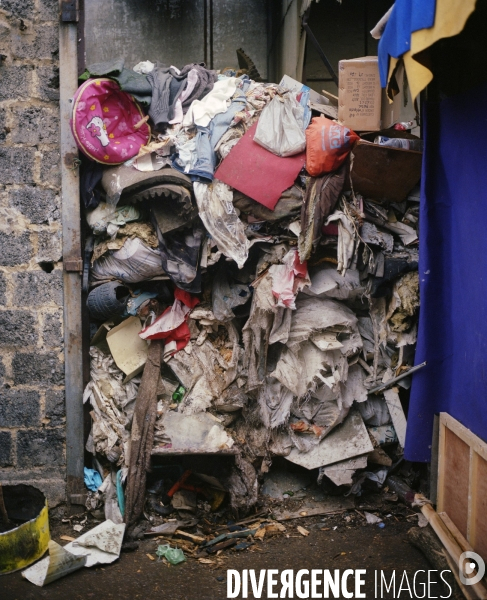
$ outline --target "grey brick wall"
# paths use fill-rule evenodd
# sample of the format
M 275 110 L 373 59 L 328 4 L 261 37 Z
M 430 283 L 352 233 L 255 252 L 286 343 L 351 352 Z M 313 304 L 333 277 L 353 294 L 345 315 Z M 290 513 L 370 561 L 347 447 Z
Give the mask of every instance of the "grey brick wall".
M 65 431 L 62 296 L 62 234 L 60 216 L 58 24 L 58 0 L 0 0 L 0 53 L 6 57 L 0 64 L 0 481 L 30 482 L 47 493 L 51 506 L 65 500 Z

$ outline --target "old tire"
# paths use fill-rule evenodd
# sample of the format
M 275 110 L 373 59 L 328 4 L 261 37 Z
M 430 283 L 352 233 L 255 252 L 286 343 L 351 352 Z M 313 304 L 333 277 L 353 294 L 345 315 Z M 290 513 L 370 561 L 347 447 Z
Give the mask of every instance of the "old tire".
M 92 290 L 88 296 L 87 301 L 87 306 L 92 318 L 103 321 L 122 314 L 125 310 L 129 294 L 129 289 L 118 281 L 114 281 L 100 285 Z

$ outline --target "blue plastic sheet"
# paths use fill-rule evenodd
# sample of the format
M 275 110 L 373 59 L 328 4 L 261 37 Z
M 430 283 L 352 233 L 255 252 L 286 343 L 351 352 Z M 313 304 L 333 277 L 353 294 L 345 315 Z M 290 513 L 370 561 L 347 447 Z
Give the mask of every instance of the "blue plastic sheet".
M 413 376 L 405 451 L 405 457 L 412 461 L 430 461 L 434 413 L 446 411 L 481 438 L 487 441 L 487 411 L 485 405 L 487 393 L 487 122 L 485 109 L 487 102 L 487 83 L 475 89 L 443 100 L 439 104 L 426 103 L 424 119 L 425 133 L 420 218 L 420 249 L 419 272 L 421 306 L 415 364 L 428 360 L 428 365 Z
M 91 491 L 96 492 L 102 484 L 102 479 L 98 471 L 84 467 L 84 482 L 87 488 Z

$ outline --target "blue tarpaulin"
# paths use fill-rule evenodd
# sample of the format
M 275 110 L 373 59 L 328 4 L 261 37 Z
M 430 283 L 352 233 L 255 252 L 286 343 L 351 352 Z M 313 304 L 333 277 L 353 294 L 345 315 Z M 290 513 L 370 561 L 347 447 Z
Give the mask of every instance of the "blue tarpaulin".
M 380 77 L 382 87 L 386 87 L 389 64 L 389 57 L 398 58 L 410 50 L 412 33 L 421 29 L 429 28 L 434 25 L 435 19 L 436 0 L 396 0 L 386 27 L 380 40 L 378 49 Z
M 428 365 L 413 376 L 405 452 L 405 457 L 412 461 L 430 461 L 434 413 L 447 412 L 487 442 L 487 110 L 487 84 L 477 88 L 437 103 L 426 103 L 424 113 L 425 135 L 420 216 L 420 246 L 419 273 L 421 306 L 415 364 L 428 360 Z

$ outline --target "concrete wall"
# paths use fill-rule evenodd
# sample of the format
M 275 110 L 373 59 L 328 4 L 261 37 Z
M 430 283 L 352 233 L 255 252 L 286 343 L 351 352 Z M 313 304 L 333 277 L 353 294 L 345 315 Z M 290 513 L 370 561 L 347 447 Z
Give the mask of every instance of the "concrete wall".
M 60 210 L 60 176 L 58 82 L 58 0 L 0 0 L 0 53 L 6 57 L 0 63 L 0 481 L 31 482 L 47 492 L 51 506 L 65 499 L 65 428 L 62 311 L 62 256 Z M 204 59 L 202 0 L 195 0 L 194 6 L 186 0 L 106 0 L 86 0 L 86 51 L 89 62 L 107 59 L 124 52 L 129 64 L 147 58 L 181 64 Z M 266 75 L 267 40 L 265 2 L 214 1 L 214 67 L 219 68 L 236 64 L 235 49 L 242 46 L 253 59 L 262 75 Z M 342 6 L 334 0 L 323 0 L 313 8 L 312 27 L 333 61 L 363 54 L 362 0 L 344 0 Z M 324 70 L 312 48 L 308 47 L 307 76 L 322 76 Z M 377 0 L 369 20 L 370 28 L 388 7 L 387 0 Z
M 210 29 L 210 0 L 110 0 L 84 0 L 85 60 L 86 65 L 124 56 L 126 67 L 132 67 L 139 61 L 148 59 L 155 62 L 181 67 L 189 63 L 206 61 L 209 68 L 211 64 Z M 265 0 L 213 0 L 213 69 L 238 66 L 236 49 L 242 47 L 255 63 L 262 77 L 267 77 L 267 4 Z M 207 29 L 205 38 L 204 24 L 205 2 L 207 6 Z
M 65 498 L 65 434 L 62 305 L 62 239 L 60 216 L 58 28 L 58 0 L 0 0 L 0 53 L 7 57 L 0 63 L 0 481 L 28 482 L 46 491 L 52 506 Z

